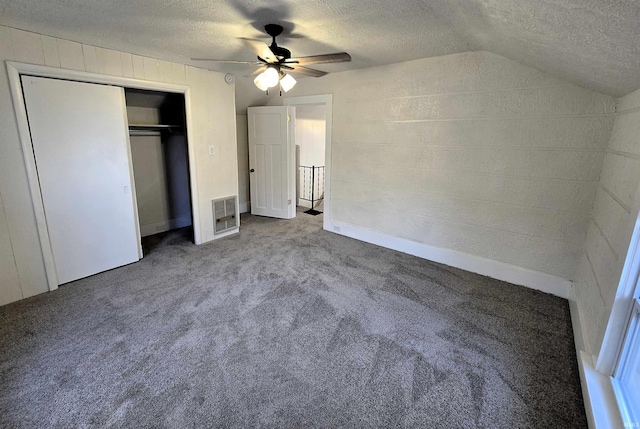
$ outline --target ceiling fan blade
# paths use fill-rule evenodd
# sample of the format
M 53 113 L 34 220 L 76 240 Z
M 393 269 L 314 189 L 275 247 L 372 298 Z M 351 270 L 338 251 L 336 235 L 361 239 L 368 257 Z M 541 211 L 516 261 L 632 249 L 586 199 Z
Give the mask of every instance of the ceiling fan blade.
M 255 71 L 248 75 L 248 77 L 253 77 L 258 75 L 265 71 L 267 67 L 266 66 L 256 69 Z
M 351 56 L 345 52 L 336 53 L 320 55 L 292 58 L 286 62 L 297 62 L 297 64 L 302 65 L 323 64 L 328 63 L 347 62 L 351 61 Z
M 329 73 L 322 71 L 306 67 L 300 66 L 297 64 L 289 64 L 288 63 L 287 68 L 291 70 L 291 72 L 298 73 L 314 77 L 321 77 Z
M 206 58 L 191 58 L 191 60 L 196 61 L 203 61 L 220 62 L 229 63 L 242 64 L 257 65 L 261 65 L 264 63 L 257 61 L 250 61 L 230 60 L 212 59 Z
M 278 61 L 278 59 L 267 44 L 262 41 L 254 39 L 244 38 L 240 38 L 247 46 L 251 47 L 255 54 L 269 63 L 274 63 Z

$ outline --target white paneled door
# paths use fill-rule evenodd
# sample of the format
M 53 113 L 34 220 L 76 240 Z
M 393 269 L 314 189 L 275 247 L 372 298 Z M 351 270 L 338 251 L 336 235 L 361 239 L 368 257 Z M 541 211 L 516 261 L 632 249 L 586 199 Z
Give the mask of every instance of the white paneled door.
M 110 86 L 24 76 L 22 84 L 49 238 L 59 285 L 136 261 L 141 257 L 137 215 L 135 203 L 123 88 Z
M 286 219 L 295 218 L 295 192 L 293 126 L 289 126 L 295 109 L 287 106 L 281 107 L 248 107 L 248 126 L 251 214 Z

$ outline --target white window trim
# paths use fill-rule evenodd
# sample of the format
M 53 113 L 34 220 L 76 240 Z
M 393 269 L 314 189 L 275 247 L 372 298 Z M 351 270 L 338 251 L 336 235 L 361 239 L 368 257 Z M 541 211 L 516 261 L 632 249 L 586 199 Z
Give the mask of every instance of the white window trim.
M 640 404 L 636 404 L 632 407 L 632 402 L 627 396 L 625 385 L 620 380 L 626 370 L 627 366 L 629 362 L 631 350 L 637 349 L 634 343 L 640 341 L 640 306 L 640 301 L 636 297 L 628 322 L 628 327 L 626 330 L 624 343 L 615 373 L 611 379 L 612 384 L 625 425 L 625 427 L 640 427 Z
M 629 421 L 620 405 L 616 392 L 614 376 L 625 345 L 626 334 L 636 297 L 640 294 L 639 278 L 640 272 L 640 186 L 633 197 L 634 203 L 631 212 L 636 216 L 630 216 L 626 228 L 627 234 L 622 235 L 629 241 L 618 243 L 617 247 L 628 249 L 623 265 L 619 267 L 621 274 L 616 293 L 600 350 L 597 355 L 592 354 L 582 328 L 582 319 L 589 316 L 578 306 L 574 296 L 570 299 L 570 303 L 575 342 L 585 407 L 589 428 L 624 428 L 623 418 Z
M 625 336 L 633 307 L 635 302 L 635 298 L 638 294 L 637 285 L 640 278 L 640 216 L 637 216 L 634 223 L 633 231 L 621 275 L 617 292 L 614 301 L 600 352 L 597 359 L 595 369 L 602 374 L 613 376 L 615 372 L 621 352 L 624 346 Z

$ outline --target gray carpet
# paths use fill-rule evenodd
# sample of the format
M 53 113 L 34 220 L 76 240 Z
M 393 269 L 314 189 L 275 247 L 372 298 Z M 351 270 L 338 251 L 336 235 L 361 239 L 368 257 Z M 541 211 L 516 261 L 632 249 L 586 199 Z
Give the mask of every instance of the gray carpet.
M 369 427 L 476 428 L 586 428 L 567 302 L 558 298 L 321 231 L 322 216 L 299 215 L 296 220 L 286 221 L 244 216 L 240 234 L 198 247 L 188 242 L 185 229 L 169 233 L 146 243 L 149 253 L 142 261 L 60 287 L 57 291 L 0 307 L 0 427 L 159 427 L 300 428 Z

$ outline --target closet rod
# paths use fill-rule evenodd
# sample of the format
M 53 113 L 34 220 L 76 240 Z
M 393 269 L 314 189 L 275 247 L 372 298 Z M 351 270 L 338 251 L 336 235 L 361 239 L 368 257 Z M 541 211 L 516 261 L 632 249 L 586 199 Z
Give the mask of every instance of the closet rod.
M 183 127 L 180 125 L 176 125 L 154 124 L 129 124 L 129 129 L 134 130 L 157 130 L 159 131 L 163 130 L 176 131 L 182 131 Z

